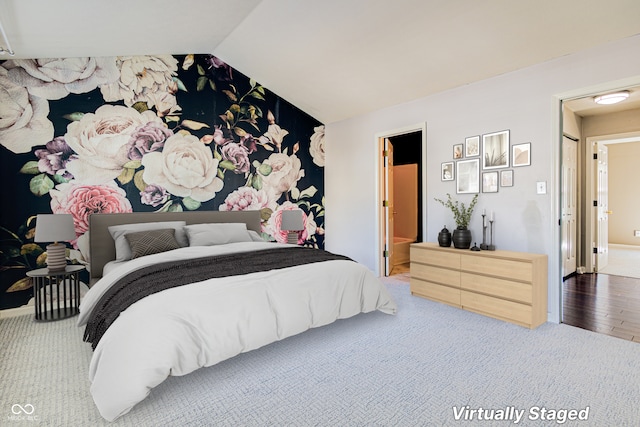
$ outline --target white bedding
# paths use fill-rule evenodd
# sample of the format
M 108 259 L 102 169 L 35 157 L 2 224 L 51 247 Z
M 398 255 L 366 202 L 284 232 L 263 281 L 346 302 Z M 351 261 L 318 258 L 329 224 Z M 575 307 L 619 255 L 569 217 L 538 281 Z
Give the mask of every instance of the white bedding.
M 390 314 L 396 313 L 396 305 L 381 282 L 365 267 L 354 262 L 341 260 L 317 263 L 282 269 L 214 279 L 162 291 L 137 302 L 124 311 L 105 333 L 95 349 L 90 366 L 91 394 L 102 416 L 111 421 L 126 413 L 169 376 L 185 375 L 201 367 L 210 366 L 237 355 L 316 327 L 361 313 L 377 310 Z M 121 277 L 136 269 L 153 263 L 221 254 L 273 248 L 274 243 L 244 242 L 210 247 L 189 247 L 135 259 L 116 266 L 90 289 L 81 304 L 78 326 L 85 325 L 93 307 L 105 291 Z

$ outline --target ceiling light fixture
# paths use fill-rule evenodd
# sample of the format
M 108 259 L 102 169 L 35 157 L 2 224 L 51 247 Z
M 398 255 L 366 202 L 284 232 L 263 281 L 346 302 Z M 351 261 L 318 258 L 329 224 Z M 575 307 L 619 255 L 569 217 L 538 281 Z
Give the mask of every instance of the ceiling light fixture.
M 629 97 L 629 91 L 620 91 L 618 92 L 601 95 L 594 97 L 594 102 L 598 104 L 608 105 L 617 103 L 623 101 Z

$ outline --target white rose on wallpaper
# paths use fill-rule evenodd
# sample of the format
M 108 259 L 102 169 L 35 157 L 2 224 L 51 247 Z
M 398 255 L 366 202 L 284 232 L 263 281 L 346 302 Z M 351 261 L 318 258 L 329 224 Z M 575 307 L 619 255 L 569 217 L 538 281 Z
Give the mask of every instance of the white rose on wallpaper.
M 9 70 L 9 77 L 18 84 L 26 87 L 31 94 L 50 100 L 57 100 L 65 97 L 71 93 L 76 94 L 89 92 L 104 84 L 112 83 L 118 79 L 119 74 L 114 57 L 87 57 L 81 58 L 24 59 L 11 59 L 5 62 L 4 66 Z
M 270 124 L 268 127 L 268 131 L 263 135 L 268 138 L 268 140 L 272 142 L 279 150 L 283 141 L 284 137 L 290 133 L 286 130 L 282 129 L 279 125 L 275 124 Z
M 118 177 L 123 169 L 123 165 L 130 160 L 128 155 L 129 145 L 132 136 L 139 127 L 155 122 L 163 125 L 162 120 L 158 118 L 154 112 L 149 110 L 141 113 L 134 109 L 122 106 L 103 105 L 93 113 L 87 113 L 78 121 L 70 123 L 67 128 L 67 132 L 64 137 L 69 147 L 77 153 L 78 158 L 67 163 L 66 168 L 75 177 L 76 181 L 91 184 L 99 184 L 110 181 Z
M 49 113 L 49 105 L 46 100 L 30 94 L 27 89 L 14 83 L 8 76 L 8 71 L 0 66 L 0 144 L 15 153 L 29 153 L 34 146 L 43 145 L 54 138 L 54 126 L 47 117 Z
M 282 153 L 273 153 L 262 163 L 270 168 L 270 173 L 265 175 L 259 168 L 258 172 L 262 179 L 263 188 L 267 193 L 271 201 L 275 201 L 279 199 L 282 193 L 289 191 L 296 187 L 297 183 L 304 175 L 304 170 L 301 169 L 301 160 L 294 154 L 290 156 Z
M 158 116 L 163 117 L 169 115 L 174 114 L 182 110 L 180 106 L 177 105 L 177 100 L 173 93 L 165 92 L 157 92 L 148 94 L 146 101 L 149 107 L 155 106 Z
M 116 62 L 117 67 L 120 71 L 120 77 L 118 81 L 110 84 L 101 86 L 101 91 L 106 102 L 113 102 L 124 100 L 125 105 L 131 106 L 137 102 L 146 102 L 149 108 L 155 107 L 159 112 L 174 111 L 179 110 L 174 94 L 177 86 L 172 78 L 177 75 L 178 61 L 172 55 L 158 55 L 156 56 L 129 56 L 117 57 Z
M 311 137 L 310 142 L 310 146 L 309 150 L 313 160 L 315 164 L 321 167 L 325 167 L 325 152 L 324 148 L 325 134 L 325 129 L 324 125 L 320 126 L 314 127 L 314 133 Z
M 162 152 L 151 152 L 144 155 L 141 162 L 144 167 L 143 179 L 147 184 L 161 186 L 175 196 L 188 197 L 200 202 L 204 202 L 214 198 L 216 193 L 223 188 L 223 182 L 217 175 L 219 161 L 213 157 L 212 151 L 195 136 L 191 135 L 176 134 L 166 139 Z

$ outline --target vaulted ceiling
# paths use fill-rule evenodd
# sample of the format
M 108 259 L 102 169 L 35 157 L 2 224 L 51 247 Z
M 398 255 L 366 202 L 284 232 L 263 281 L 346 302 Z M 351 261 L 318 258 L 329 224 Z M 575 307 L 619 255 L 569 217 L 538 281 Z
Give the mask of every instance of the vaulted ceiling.
M 160 54 L 211 53 L 323 122 L 330 123 L 433 94 L 640 33 L 640 1 L 634 0 L 264 0 L 113 0 L 106 1 L 68 0 L 61 2 L 35 0 L 0 0 L 0 18 L 16 58 L 31 58 Z

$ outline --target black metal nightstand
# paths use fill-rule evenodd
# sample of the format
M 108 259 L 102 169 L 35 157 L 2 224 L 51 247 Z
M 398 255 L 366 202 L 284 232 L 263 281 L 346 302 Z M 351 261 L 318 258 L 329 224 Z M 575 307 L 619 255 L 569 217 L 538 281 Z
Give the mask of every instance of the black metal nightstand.
M 43 268 L 27 272 L 27 276 L 32 277 L 34 281 L 33 288 L 35 304 L 35 319 L 43 321 L 59 320 L 73 316 L 79 313 L 80 293 L 80 286 L 79 273 L 86 268 L 81 265 L 67 265 L 64 271 L 50 271 L 46 268 Z

